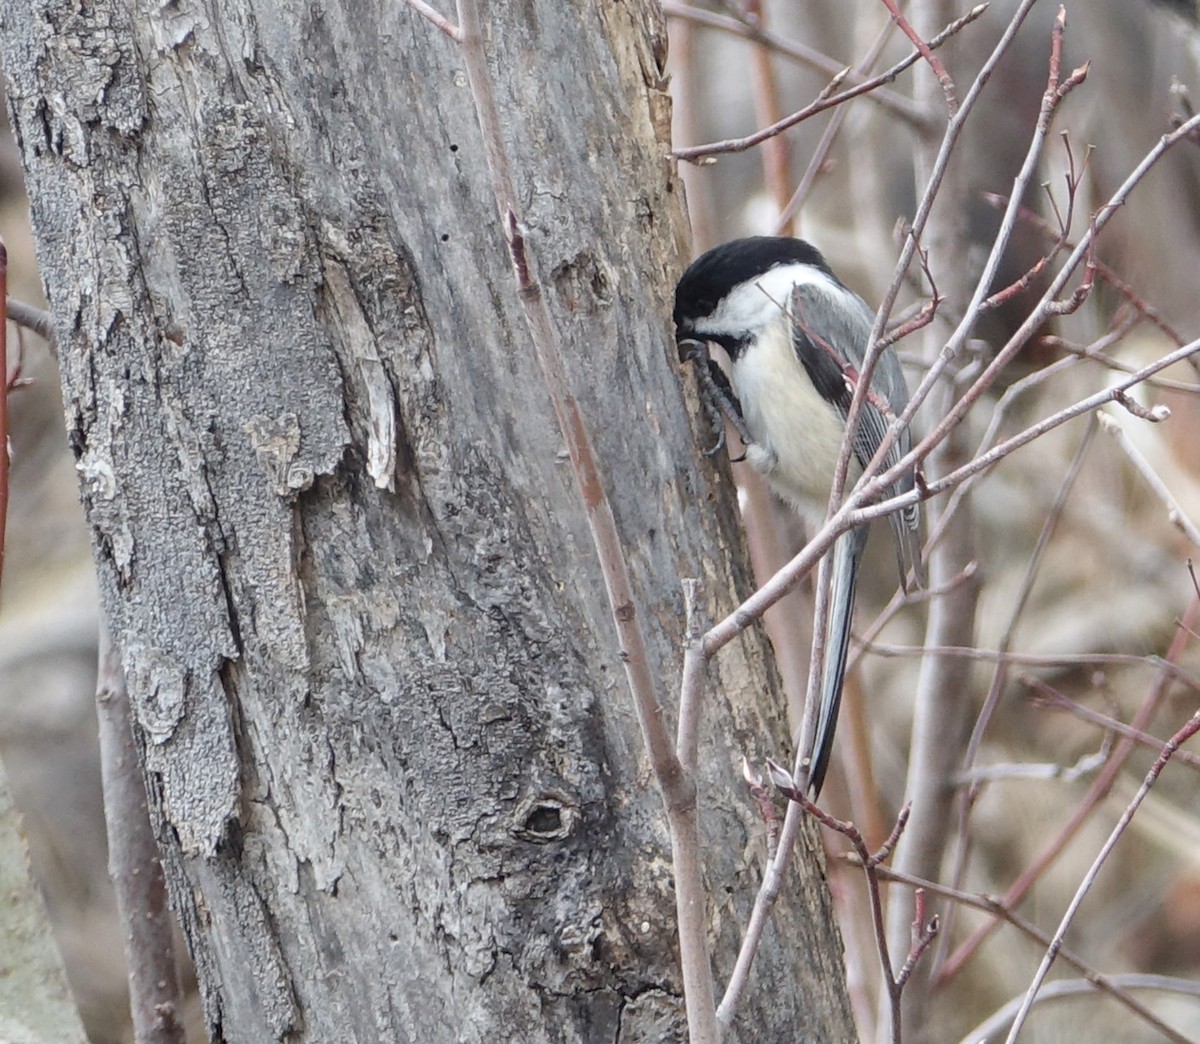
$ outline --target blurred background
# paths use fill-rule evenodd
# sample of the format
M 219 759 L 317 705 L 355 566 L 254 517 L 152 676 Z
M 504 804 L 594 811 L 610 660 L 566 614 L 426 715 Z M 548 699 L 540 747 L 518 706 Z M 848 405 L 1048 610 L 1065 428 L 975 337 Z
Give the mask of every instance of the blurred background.
M 1004 893 L 1080 807 L 1112 748 L 1114 734 L 1080 716 L 1033 700 L 1051 690 L 1089 710 L 1127 723 L 1149 705 L 1146 731 L 1166 739 L 1200 706 L 1196 589 L 1187 561 L 1197 554 L 1118 442 L 1079 419 L 1007 460 L 973 489 L 977 647 L 994 650 L 1007 632 L 1021 660 L 997 684 L 994 659 L 974 660 L 961 698 L 975 714 L 998 684 L 996 711 L 983 731 L 975 768 L 986 771 L 966 831 L 950 821 L 942 879 L 970 892 Z M 72 984 L 93 1042 L 129 1040 L 121 939 L 107 872 L 94 706 L 98 615 L 89 544 L 66 442 L 54 359 L 44 344 L 25 333 L 22 366 L 29 383 L 11 394 L 12 492 L 0 625 L 0 747 Z M 886 290 L 920 191 L 920 114 L 910 69 L 879 93 L 814 116 L 765 148 L 722 156 L 712 165 L 683 165 L 697 251 L 735 236 L 778 231 L 781 213 L 799 187 L 802 199 L 788 230 L 815 242 L 845 282 L 874 306 Z M 1101 280 L 1077 313 L 1046 324 L 967 421 L 972 445 L 995 419 L 1001 438 L 1110 383 L 1116 370 L 1085 362 L 1036 378 L 1076 348 L 1099 343 L 1118 365 L 1142 366 L 1200 332 L 1200 145 L 1185 140 L 1151 172 L 1101 238 L 1098 256 L 1125 284 Z M 1069 4 L 1063 73 L 1090 61 L 1087 81 L 1064 100 L 1026 203 L 1053 228 L 1067 211 L 1066 176 L 1075 170 L 1072 236 L 1190 105 L 1187 88 L 1200 93 L 1200 35 L 1190 3 L 1091 0 Z M 878 0 L 807 4 L 732 0 L 695 7 L 667 0 L 678 146 L 742 136 L 812 101 L 844 65 L 882 71 L 911 50 Z M 1200 979 L 1200 786 L 1195 763 L 1176 763 L 1165 772 L 1089 896 L 1067 944 L 1098 970 Z M 903 799 L 926 607 L 918 601 L 891 610 L 877 634 L 873 619 L 895 594 L 889 549 L 875 537 L 876 579 L 862 594 L 855 635 L 873 637 L 849 686 L 843 733 L 825 799 L 831 809 L 885 834 Z M 959 143 L 941 205 L 961 220 L 961 237 L 948 253 L 930 257 L 934 275 L 971 287 L 991 246 L 1001 212 L 987 194 L 1007 195 L 1026 152 L 1045 86 L 1054 4 L 1040 3 L 995 72 Z M 1004 927 L 930 988 L 925 1040 L 956 1040 L 1026 988 L 1043 951 Z M 1143 396 L 1172 410 L 1170 422 L 1153 426 L 1125 411 L 1107 410 L 1193 520 L 1200 519 L 1200 376 L 1183 364 Z M 1099 848 L 1155 757 L 1155 750 L 1139 746 L 1061 857 L 1038 880 L 1020 911 L 1051 932 Z M 1021 1039 L 1141 1041 L 1157 1037 L 1116 1003 L 1087 995 L 1044 1005 Z M 43 307 L 15 150 L 7 135 L 0 144 L 0 230 L 9 249 L 11 294 Z M 860 874 L 831 860 L 864 1040 L 874 1032 L 877 987 Z M 998 0 L 940 53 L 962 97 L 1011 17 L 1015 0 Z M 971 356 L 984 361 L 1018 328 L 1054 270 L 1053 265 L 980 323 Z M 996 287 L 1019 279 L 1053 242 L 1027 221 L 1014 238 Z M 1177 992 L 1143 993 L 1146 1003 L 1200 1040 L 1200 999 Z M 785 675 L 805 668 L 803 592 L 780 620 L 795 640 L 779 654 Z M 948 923 L 936 955 L 940 970 L 987 917 L 961 909 Z M 915 385 L 927 352 L 923 333 L 898 345 Z M 731 28 L 758 25 L 783 38 L 780 46 L 757 48 Z M 894 316 L 910 315 L 929 289 L 917 278 L 907 284 Z M 1056 521 L 1039 562 L 1034 549 L 1050 518 Z M 782 554 L 803 538 L 785 521 Z M 1170 653 L 1179 670 L 1164 676 L 1156 659 Z M 932 126 L 940 137 L 944 106 Z

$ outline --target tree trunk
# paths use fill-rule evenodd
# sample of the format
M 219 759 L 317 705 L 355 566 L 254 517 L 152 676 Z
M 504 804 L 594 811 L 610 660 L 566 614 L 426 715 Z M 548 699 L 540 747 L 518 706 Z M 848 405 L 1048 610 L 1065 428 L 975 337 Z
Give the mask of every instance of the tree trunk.
M 54 2 L 0 6 L 11 114 L 26 166 L 39 255 L 58 330 L 68 429 L 94 539 L 105 611 L 122 652 L 168 880 L 198 971 L 214 1041 L 664 1041 L 683 1033 L 663 810 L 645 759 L 581 505 L 522 319 L 461 58 L 454 44 L 402 4 Z M 671 708 L 680 661 L 682 576 L 700 577 L 711 614 L 727 611 L 744 588 L 743 556 L 728 485 L 699 459 L 666 318 L 686 236 L 678 181 L 670 168 L 663 28 L 654 3 L 543 3 L 489 4 L 484 25 L 506 142 L 514 157 L 526 231 L 624 537 L 662 696 Z M 724 653 L 709 687 L 700 788 L 715 972 L 724 982 L 760 872 L 765 832 L 740 786 L 740 757 L 777 753 L 786 741 L 781 697 L 756 637 Z M 838 939 L 812 838 L 758 961 L 737 1037 L 761 1040 L 852 1040 Z

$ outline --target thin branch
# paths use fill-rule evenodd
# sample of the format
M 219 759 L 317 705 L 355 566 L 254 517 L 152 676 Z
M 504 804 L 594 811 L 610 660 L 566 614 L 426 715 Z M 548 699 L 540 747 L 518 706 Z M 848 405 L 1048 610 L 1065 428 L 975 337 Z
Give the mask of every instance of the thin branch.
M 877 473 L 884 455 L 969 335 L 1016 218 L 1014 205 L 1006 215 L 971 307 L 872 462 L 843 506 L 820 526 L 802 551 L 749 599 L 704 635 L 700 642 L 707 659 L 763 613 L 808 573 L 842 531 L 951 488 L 994 464 L 997 460 L 1068 420 L 1115 398 L 1117 393 L 1200 349 L 1199 341 L 1132 375 L 1121 387 L 1082 401 L 1011 439 L 932 484 L 900 496 L 884 499 L 887 487 L 939 445 L 1057 305 L 1057 299 L 1073 272 L 1089 255 L 1096 237 L 1163 153 L 1184 136 L 1191 125 L 1187 123 L 1150 150 L 1101 211 L 1025 323 L 933 432 L 883 474 Z M 964 121 L 986 82 L 1036 0 L 1023 0 L 947 129 L 925 196 L 914 220 L 914 232 L 906 240 L 893 285 L 878 314 L 872 340 L 874 352 L 904 275 L 916 251 L 920 232 Z M 771 906 L 780 889 L 801 819 L 797 808 L 788 808 L 776 858 L 768 864 L 747 928 L 735 972 L 720 1006 L 718 1018 L 723 1026 L 730 1022 Z M 1033 173 L 1050 116 L 1046 116 L 1014 185 L 1013 199 L 1020 199 Z M 1059 83 L 1048 84 L 1046 108 L 1051 114 L 1060 102 Z M 870 379 L 859 379 L 859 392 L 865 391 Z
M 1131 373 L 1136 371 L 1136 367 L 1106 354 L 1102 348 L 1110 344 L 1114 344 L 1123 339 L 1140 320 L 1136 314 L 1128 314 L 1121 326 L 1088 345 L 1079 345 L 1057 335 L 1044 335 L 1038 343 L 1047 348 L 1056 348 L 1064 353 L 1082 360 L 1096 363 L 1105 368 L 1116 372 Z M 1190 395 L 1200 395 L 1200 384 L 1163 377 L 1156 377 L 1145 381 L 1146 385 L 1160 390 L 1175 391 Z M 1195 365 L 1195 360 L 1189 360 L 1190 364 Z
M 1129 438 L 1116 420 L 1102 411 L 1097 414 L 1101 428 L 1112 438 L 1167 509 L 1168 521 L 1183 533 L 1195 547 L 1200 548 L 1200 530 L 1174 496 L 1166 484 L 1153 468 L 1150 463 Z
M 146 796 L 134 742 L 131 713 L 120 654 L 102 622 L 96 695 L 109 868 L 122 925 L 134 1035 L 139 1044 L 185 1044 L 182 1002 L 164 874 L 148 814 Z
M 838 86 L 838 80 L 833 81 L 812 103 L 772 125 L 746 137 L 721 141 L 708 144 L 677 149 L 672 154 L 676 159 L 694 162 L 716 155 L 742 152 L 780 134 L 816 114 L 870 92 L 881 85 L 893 82 L 905 70 L 921 59 L 921 53 L 914 51 L 909 56 L 886 71 L 859 84 L 838 93 L 826 93 Z M 987 5 L 980 5 L 950 25 L 928 44 L 931 49 L 939 46 L 981 15 L 987 9 Z
M 1191 998 L 1200 998 L 1200 983 L 1190 980 L 1167 976 L 1132 973 L 1122 973 L 1106 977 L 1110 984 L 1123 990 L 1148 990 L 1172 993 Z M 990 1039 L 1009 1025 L 1021 1003 L 1018 997 L 963 1037 L 960 1044 L 976 1044 Z M 1093 990 L 1095 983 L 1088 979 L 1080 980 L 1060 980 L 1046 986 L 1039 995 L 1039 1002 L 1076 996 Z M 1156 1027 L 1167 1039 L 1183 1044 L 1194 1044 L 1194 1038 L 1180 1033 L 1156 1019 Z
M 952 118 L 959 108 L 954 83 L 942 63 L 933 52 L 931 46 L 924 41 L 904 16 L 895 0 L 881 0 L 895 23 L 914 45 L 921 56 L 929 66 L 942 89 L 945 96 L 948 113 Z
M 953 781 L 956 786 L 966 786 L 970 788 L 972 802 L 976 792 L 980 790 L 983 784 L 1003 780 L 1055 780 L 1071 782 L 1094 775 L 1099 768 L 1103 766 L 1111 755 L 1111 743 L 1106 740 L 1099 751 L 1081 756 L 1074 765 L 1065 765 L 1054 762 L 1044 763 L 1020 763 L 994 764 L 970 769 L 959 774 Z M 956 879 L 960 879 L 965 873 L 965 865 L 956 871 Z
M 709 11 L 678 0 L 664 0 L 662 7 L 668 16 L 726 32 L 768 47 L 780 55 L 794 60 L 830 77 L 845 76 L 848 82 L 855 85 L 865 83 L 867 77 L 802 43 L 786 39 L 778 34 L 746 21 Z M 865 96 L 915 129 L 922 129 L 927 121 L 920 107 L 904 95 L 881 86 Z
M 1015 664 L 1048 668 L 1074 668 L 1104 666 L 1141 666 L 1164 672 L 1169 680 L 1179 683 L 1200 694 L 1200 677 L 1182 667 L 1159 656 L 1115 653 L 1097 653 L 1040 655 L 1017 653 L 1004 653 L 996 649 L 952 646 L 933 647 L 896 645 L 876 642 L 864 643 L 864 650 L 881 657 L 918 657 L 925 655 L 946 656 L 988 662 L 1000 660 Z
M 11 296 L 6 298 L 8 317 L 12 322 L 33 332 L 45 340 L 53 354 L 57 355 L 57 345 L 52 318 L 49 312 L 38 308 Z
M 947 899 L 956 904 L 969 907 L 1004 921 L 1033 941 L 1044 947 L 1050 944 L 1050 936 L 991 896 L 966 892 L 907 874 L 887 866 L 880 866 L 878 872 L 883 879 L 918 889 L 922 889 Z M 1171 1028 L 1118 983 L 1122 976 L 1109 976 L 1097 971 L 1067 948 L 1063 948 L 1058 952 L 1061 959 L 1081 973 L 1087 986 L 1110 997 L 1175 1044 L 1191 1044 L 1191 1040 Z M 986 1038 L 977 1032 L 963 1039 L 973 1044 Z M 852 852 L 843 857 L 857 865 L 857 860 Z M 1015 1003 L 1009 1019 L 1017 1008 Z
M 1009 652 L 1015 640 L 1016 632 L 1028 603 L 1048 547 L 1080 473 L 1095 436 L 1096 424 L 1090 423 L 1060 485 L 1055 500 L 1047 514 L 1028 562 L 998 647 L 1003 654 Z M 960 775 L 971 776 L 987 729 L 1008 683 L 1008 661 L 1002 658 L 996 661 L 988 691 L 971 733 L 961 764 Z M 957 840 L 954 869 L 951 879 L 956 887 L 961 886 L 966 874 L 971 845 L 970 818 L 980 789 L 974 782 L 962 796 L 957 815 Z M 944 958 L 949 936 L 947 931 L 934 964 L 935 971 Z
M 1077 267 L 1090 253 L 1098 235 L 1127 200 L 1133 190 L 1169 149 L 1193 129 L 1200 128 L 1199 115 L 1182 127 L 1161 137 L 1101 209 L 1037 305 L 968 391 L 963 395 L 950 412 L 924 439 L 886 473 L 870 481 L 884 488 L 942 441 L 950 428 L 957 425 L 1055 308 L 1056 299 Z M 906 425 L 970 331 L 971 326 L 965 318 L 963 325 L 952 335 L 939 358 L 914 393 L 908 407 L 894 425 L 893 430 Z M 994 274 L 991 257 L 967 314 L 972 316 Z M 996 244 L 1006 243 L 1015 217 L 1015 207 L 1009 206 Z M 1189 357 L 1196 352 L 1197 342 L 1193 343 L 1169 357 L 1172 362 Z M 1024 189 L 1018 176 L 1021 191 L 1013 191 L 1013 200 L 1020 199 Z M 885 451 L 889 444 L 886 438 L 880 450 Z M 1000 257 L 993 251 L 996 265 Z
M 918 395 L 931 389 L 936 363 L 896 424 L 846 502 L 813 533 L 807 545 L 781 570 L 732 613 L 712 627 L 700 641 L 707 659 L 757 619 L 810 571 L 842 532 L 952 488 L 1060 424 L 1114 399 L 1116 394 L 1200 350 L 1200 339 L 1138 371 L 1113 388 L 1075 404 L 1005 442 L 937 481 L 898 496 L 884 499 L 886 488 L 942 441 L 1042 321 L 1061 290 L 1111 216 L 1163 154 L 1191 128 L 1190 123 L 1161 138 L 1118 189 L 1043 296 L 1042 301 L 1001 352 L 935 430 L 888 470 L 872 476 L 898 431 L 908 424 L 919 402 Z M 746 929 L 735 970 L 717 1012 L 723 1027 L 731 1021 L 770 910 L 780 889 L 801 824 L 797 808 L 789 808 L 781 835 L 777 858 L 768 865 Z M 955 123 L 964 118 L 999 56 L 999 45 L 973 85 L 948 131 L 942 150 L 945 154 L 962 127 Z M 942 370 L 954 356 L 956 339 L 964 340 L 971 326 L 965 320 L 939 358 Z M 1025 0 L 1006 30 L 1004 39 L 1009 42 L 1035 0 Z M 915 237 L 909 238 L 897 270 L 902 273 L 915 250 Z M 875 337 L 877 341 L 890 306 L 887 300 L 876 319 Z M 990 274 L 979 282 L 974 307 L 982 300 Z M 1032 162 L 1016 182 L 1020 190 L 1032 173 Z M 857 390 L 865 390 L 866 365 Z M 929 211 L 924 200 L 918 218 Z M 1015 215 L 1006 216 L 1009 233 Z M 946 164 L 939 153 L 940 171 Z
M 753 42 L 750 47 L 751 94 L 757 123 L 773 123 L 780 118 L 782 110 L 779 95 L 778 83 L 773 64 L 771 48 L 763 43 Z M 790 149 L 783 138 L 775 138 L 763 143 L 760 155 L 763 171 L 763 184 L 769 197 L 777 212 L 782 215 L 787 207 L 791 177 Z M 746 0 L 745 15 L 756 24 L 762 25 L 765 17 L 762 0 Z M 784 233 L 788 234 L 791 230 L 785 226 Z
M 703 625 L 703 614 L 698 602 L 698 580 L 685 578 L 683 585 L 685 612 L 684 654 L 676 742 L 676 753 L 685 773 L 694 773 L 697 763 L 701 704 L 707 664 L 700 641 Z
M 1177 749 L 1200 730 L 1200 712 L 1197 712 L 1168 742 L 1147 774 L 1139 790 L 1127 807 L 1082 880 L 1051 941 L 1009 1031 L 1006 1044 L 1014 1044 L 1053 962 L 1061 949 L 1066 933 L 1104 864 L 1125 831 L 1129 823 L 1170 759 Z
M 1200 338 L 1163 357 L 1112 386 L 1059 411 L 1008 439 L 944 476 L 906 493 L 884 499 L 879 499 L 906 462 L 912 467 L 911 458 L 920 459 L 940 441 L 931 434 L 921 444 L 881 475 L 863 479 L 852 496 L 832 520 L 830 527 L 836 535 L 845 529 L 884 516 L 953 488 L 972 476 L 987 470 L 1017 450 L 1067 422 L 1117 400 L 1126 391 L 1153 375 L 1200 352 Z M 850 506 L 865 501 L 869 506 L 848 510 Z M 938 426 L 948 425 L 955 411 Z
M 767 855 L 768 861 L 774 858 L 778 845 L 781 825 L 777 810 L 761 773 L 751 764 L 747 758 L 743 757 L 743 777 L 768 831 L 767 842 Z
M 940 931 L 937 917 L 925 920 L 923 896 L 917 895 L 912 946 L 899 973 L 893 974 L 883 914 L 879 868 L 892 853 L 908 821 L 911 810 L 910 805 L 903 806 L 887 841 L 877 852 L 871 853 L 862 834 L 853 823 L 836 819 L 811 801 L 806 794 L 807 784 L 805 775 L 797 777 L 773 762 L 768 761 L 769 775 L 777 789 L 804 813 L 811 816 L 827 828 L 845 837 L 851 845 L 865 873 L 869 904 L 876 945 L 890 1004 L 893 1044 L 901 1044 L 901 1000 L 904 987 L 917 963 Z
M 1185 338 L 1161 316 L 1160 312 L 1151 305 L 1126 282 L 1107 264 L 1097 261 L 1096 266 L 1097 275 L 1119 295 L 1143 318 L 1159 329 L 1177 345 L 1185 344 Z M 1058 239 L 1060 235 L 1040 215 L 1021 205 L 1017 212 L 1021 222 L 1030 226 L 1047 238 Z M 982 200 L 996 206 L 1008 206 L 1011 198 L 992 193 L 982 193 Z M 1073 249 L 1077 244 L 1067 237 L 1063 243 L 1064 248 Z
M 847 432 L 854 431 L 863 406 L 865 386 L 869 383 L 882 348 L 878 345 L 905 275 L 919 249 L 919 243 L 958 136 L 998 62 L 1006 52 L 1036 0 L 1023 0 L 995 48 L 981 69 L 956 115 L 950 120 L 909 234 L 901 251 L 892 282 L 878 312 L 870 336 L 870 344 L 847 418 Z M 900 432 L 906 429 L 944 371 L 948 368 L 973 331 L 982 302 L 1004 255 L 1016 223 L 1015 202 L 1003 217 L 992 248 L 963 317 L 911 397 L 907 407 L 891 426 L 859 483 L 860 487 L 888 455 Z M 1047 310 L 1080 260 L 1074 253 L 1032 314 L 973 385 L 956 402 L 944 420 L 888 471 L 887 481 L 877 483 L 876 496 L 943 442 L 996 377 L 1044 320 Z M 1053 62 L 1038 118 L 1022 167 L 1014 180 L 1013 201 L 1022 198 L 1036 170 L 1049 127 L 1061 102 Z M 831 503 L 835 503 L 849 463 L 851 439 L 844 440 Z M 1061 46 L 1056 23 L 1056 37 Z
M 1022 872 L 1004 895 L 1003 902 L 1010 910 L 1017 906 L 1049 866 L 1053 864 L 1108 794 L 1134 746 L 1130 738 L 1121 738 L 1112 755 L 1062 829 Z M 1162 704 L 1174 675 L 1166 666 L 1173 665 L 1183 655 L 1190 637 L 1189 631 L 1200 617 L 1200 593 L 1189 604 L 1166 655 L 1164 665 L 1131 722 L 1133 729 L 1143 730 Z M 988 924 L 975 931 L 948 959 L 939 974 L 938 981 L 943 983 L 954 977 L 994 930 L 995 924 Z
M 457 43 L 462 43 L 461 30 L 423 0 L 403 0 L 406 4 L 426 19 L 451 40 Z
M 1160 753 L 1164 746 L 1163 741 L 1149 733 L 1132 727 L 1110 716 L 1086 707 L 1043 681 L 1030 675 L 1022 674 L 1016 680 L 1032 691 L 1031 701 L 1045 708 L 1069 713 L 1080 720 L 1096 726 L 1110 733 L 1115 733 L 1128 737 L 1140 745 Z M 1200 770 L 1200 755 L 1181 749 L 1175 756 L 1175 762 Z

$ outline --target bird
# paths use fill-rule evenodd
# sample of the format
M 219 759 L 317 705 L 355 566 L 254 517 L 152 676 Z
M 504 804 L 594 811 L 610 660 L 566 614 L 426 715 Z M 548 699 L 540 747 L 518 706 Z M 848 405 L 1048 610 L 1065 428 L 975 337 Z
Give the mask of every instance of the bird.
M 761 473 L 775 494 L 809 523 L 820 524 L 826 516 L 850 405 L 867 350 L 875 313 L 838 279 L 821 253 L 804 239 L 758 236 L 734 240 L 706 251 L 686 269 L 675 288 L 674 319 L 679 352 L 698 361 L 701 379 L 747 445 L 743 459 Z M 828 635 L 808 788 L 814 801 L 819 796 L 830 758 L 844 680 L 856 585 L 868 532 L 865 523 L 840 534 L 831 550 L 832 581 Z M 878 356 L 856 429 L 846 486 L 849 490 L 879 447 L 893 421 L 904 412 L 910 397 L 896 352 L 888 345 Z M 890 515 L 902 585 L 911 566 L 919 577 L 918 507 L 914 504 Z M 912 440 L 907 427 L 899 431 L 883 463 L 886 469 L 908 452 Z M 729 378 L 706 353 L 709 342 L 723 348 L 730 360 Z M 908 470 L 890 486 L 889 497 L 914 488 L 915 470 Z

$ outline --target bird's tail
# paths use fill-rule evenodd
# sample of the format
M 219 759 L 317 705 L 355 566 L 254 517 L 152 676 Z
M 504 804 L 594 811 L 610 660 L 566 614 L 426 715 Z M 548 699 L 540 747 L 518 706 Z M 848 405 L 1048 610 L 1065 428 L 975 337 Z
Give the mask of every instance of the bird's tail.
M 839 710 L 847 659 L 856 583 L 860 561 L 866 541 L 866 527 L 859 527 L 840 536 L 834 544 L 830 563 L 832 572 L 829 620 L 814 746 L 809 777 L 809 789 L 814 799 L 818 796 L 828 767 Z

